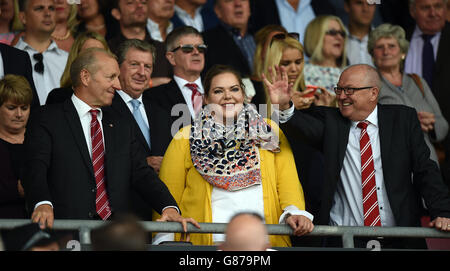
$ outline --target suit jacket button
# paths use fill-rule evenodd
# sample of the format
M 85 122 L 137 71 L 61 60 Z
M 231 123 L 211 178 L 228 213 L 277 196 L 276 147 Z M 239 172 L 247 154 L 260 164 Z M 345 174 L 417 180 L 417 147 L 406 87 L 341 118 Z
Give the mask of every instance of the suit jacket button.
M 96 191 L 96 189 L 94 188 L 90 191 L 93 193 L 97 192 Z
M 93 213 L 91 212 L 89 212 L 88 216 L 91 218 L 93 218 Z

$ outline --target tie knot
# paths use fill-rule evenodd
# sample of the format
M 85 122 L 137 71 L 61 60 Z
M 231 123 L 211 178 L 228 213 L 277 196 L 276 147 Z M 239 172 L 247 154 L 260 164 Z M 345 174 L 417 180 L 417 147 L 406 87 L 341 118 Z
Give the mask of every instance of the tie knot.
M 363 130 L 367 129 L 368 123 L 369 125 L 368 121 L 362 121 L 358 123 L 357 126 L 359 128 Z
M 99 110 L 97 109 L 93 109 L 89 110 L 89 111 L 93 119 L 97 119 L 97 114 L 98 116 Z
M 138 109 L 141 103 L 140 101 L 136 99 L 133 99 L 130 101 L 132 105 L 135 110 Z
M 194 83 L 187 83 L 185 86 L 189 88 L 193 93 L 194 94 L 196 94 L 198 91 L 198 85 Z
M 430 41 L 435 35 L 422 34 L 422 39 L 426 42 Z

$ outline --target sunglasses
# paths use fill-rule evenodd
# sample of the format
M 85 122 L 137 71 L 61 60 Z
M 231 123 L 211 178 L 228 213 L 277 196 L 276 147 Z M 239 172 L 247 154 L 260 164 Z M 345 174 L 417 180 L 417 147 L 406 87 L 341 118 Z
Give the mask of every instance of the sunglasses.
M 270 48 L 274 40 L 283 40 L 289 37 L 296 39 L 298 42 L 300 39 L 300 34 L 295 32 L 291 32 L 287 33 L 283 32 L 275 31 L 268 35 L 267 39 L 262 51 L 261 52 L 261 58 L 264 60 L 265 55 L 268 48 Z
M 196 48 L 199 53 L 205 53 L 207 49 L 207 45 L 203 44 L 195 45 L 190 44 L 186 44 L 184 45 L 180 45 L 177 47 L 171 50 L 171 52 L 174 52 L 178 50 L 179 48 L 184 53 L 190 53 L 194 51 L 194 48 Z
M 340 95 L 343 91 L 346 95 L 352 95 L 356 91 L 367 89 L 369 89 L 373 88 L 373 86 L 370 86 L 366 87 L 355 88 L 347 87 L 334 87 L 334 93 L 335 91 L 336 95 Z
M 34 60 L 38 61 L 37 62 L 34 66 L 34 70 L 39 73 L 42 74 L 43 74 L 44 70 L 43 57 L 42 53 L 37 53 L 33 55 Z
M 331 29 L 326 32 L 325 33 L 325 34 L 333 36 L 335 36 L 339 34 L 340 35 L 344 38 L 346 37 L 346 32 L 342 30 L 339 30 Z

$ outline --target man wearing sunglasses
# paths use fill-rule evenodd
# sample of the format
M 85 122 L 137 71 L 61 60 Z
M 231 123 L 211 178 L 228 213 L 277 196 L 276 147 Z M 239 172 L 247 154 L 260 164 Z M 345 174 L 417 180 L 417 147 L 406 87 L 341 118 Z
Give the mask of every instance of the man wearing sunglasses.
M 50 39 L 56 24 L 55 19 L 55 4 L 54 0 L 19 0 L 19 17 L 21 21 L 25 26 L 25 34 L 19 40 L 15 47 L 28 53 L 33 67 L 33 76 L 34 82 L 38 96 L 41 105 L 45 104 L 48 94 L 52 89 L 60 87 L 60 80 L 68 58 L 68 53 L 58 47 L 56 43 Z
M 202 101 L 204 92 L 201 80 L 201 72 L 203 71 L 205 63 L 205 55 L 207 48 L 200 33 L 195 28 L 188 26 L 183 26 L 173 30 L 167 37 L 166 42 L 166 57 L 172 66 L 174 74 L 173 80 L 166 84 L 153 88 L 148 91 L 144 92 L 144 96 L 154 101 L 169 112 L 172 116 L 172 136 L 182 127 L 190 124 L 202 107 Z
M 322 192 L 321 206 L 318 223 L 324 225 L 349 226 L 390 226 L 421 227 L 420 212 L 423 199 L 430 212 L 432 221 L 429 226 L 445 231 L 450 231 L 450 198 L 436 163 L 430 159 L 430 152 L 425 142 L 416 111 L 412 108 L 400 105 L 382 105 L 377 103 L 380 86 L 380 79 L 376 70 L 368 64 L 353 65 L 343 71 L 335 90 L 337 97 L 339 108 L 314 107 L 305 111 L 296 110 L 286 125 L 284 130 L 288 137 L 306 140 L 310 144 L 323 151 L 325 160 L 325 181 Z M 425 239 L 401 239 L 397 238 L 380 240 L 382 247 L 405 248 L 426 248 Z M 290 108 L 288 87 L 276 87 L 266 80 L 266 84 L 271 92 L 280 98 L 280 109 L 285 110 Z M 354 245 L 365 248 L 368 240 L 358 239 Z M 329 245 L 340 245 L 334 239 Z

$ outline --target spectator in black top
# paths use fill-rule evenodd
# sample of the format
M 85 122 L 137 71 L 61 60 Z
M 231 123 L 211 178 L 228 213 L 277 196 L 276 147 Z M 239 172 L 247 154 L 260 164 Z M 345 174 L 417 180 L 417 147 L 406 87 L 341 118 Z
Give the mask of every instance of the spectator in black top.
M 20 181 L 21 169 L 24 157 L 23 144 L 26 126 L 30 112 L 30 106 L 32 99 L 32 92 L 29 82 L 22 76 L 9 74 L 5 76 L 0 82 L 0 218 L 26 218 L 24 195 L 24 191 Z

